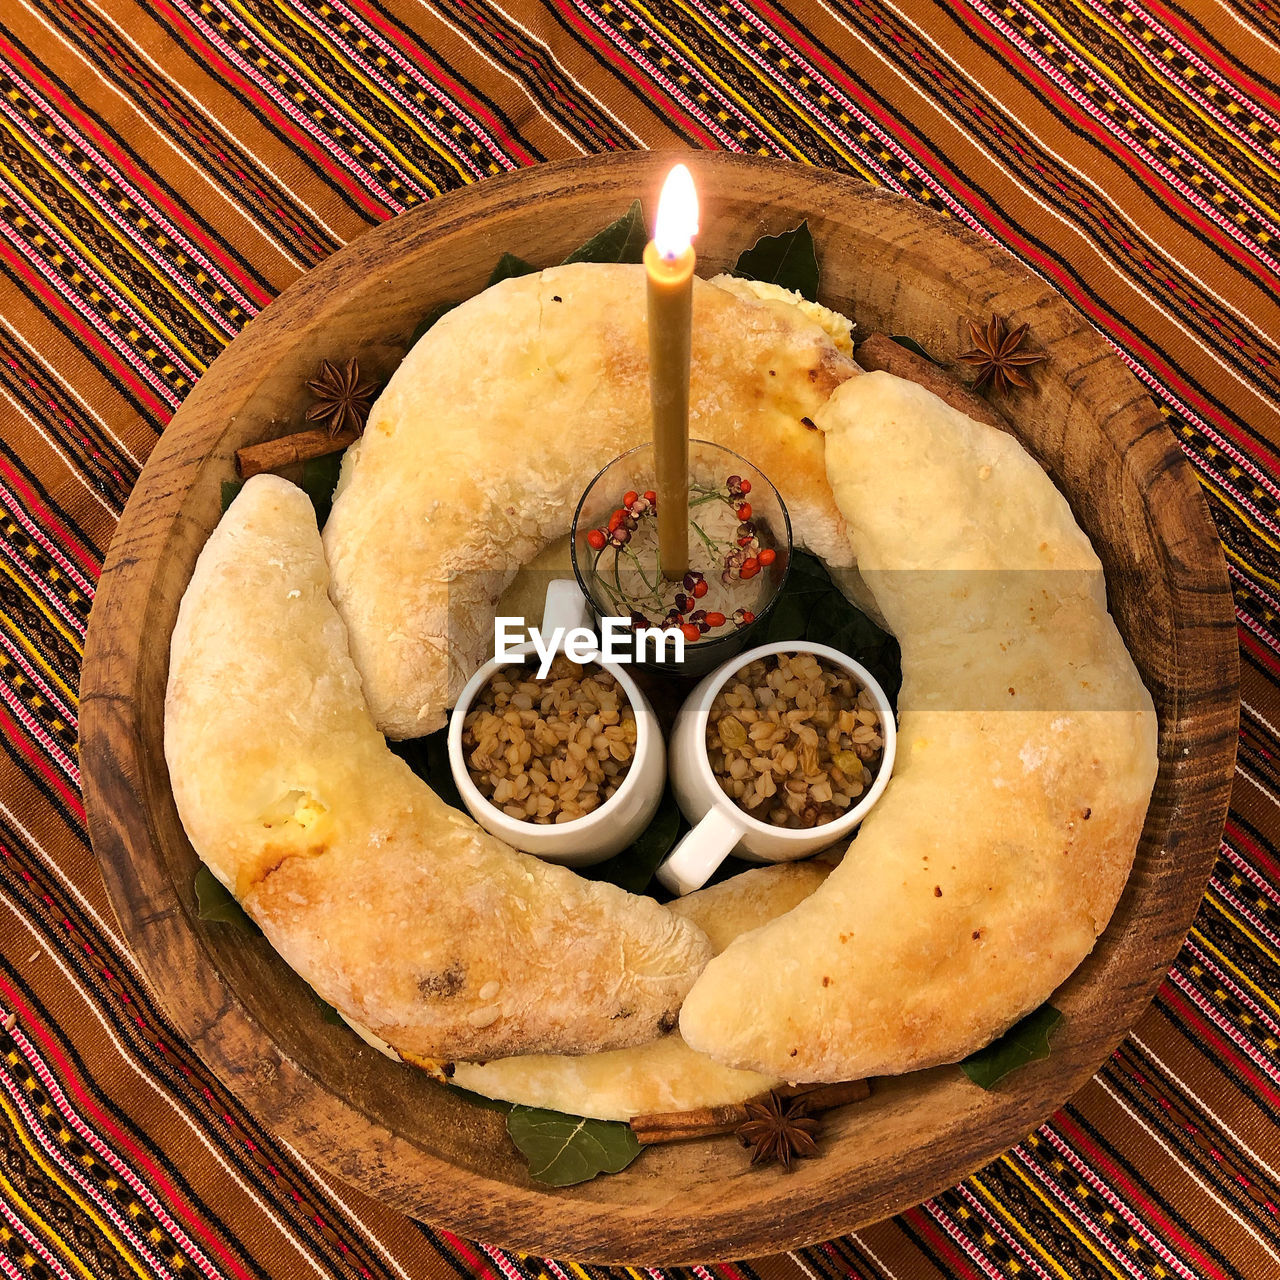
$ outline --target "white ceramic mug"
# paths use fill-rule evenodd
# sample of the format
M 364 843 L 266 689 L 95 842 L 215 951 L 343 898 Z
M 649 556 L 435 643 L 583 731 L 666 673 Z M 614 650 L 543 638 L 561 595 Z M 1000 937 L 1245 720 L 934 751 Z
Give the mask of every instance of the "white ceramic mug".
M 758 647 L 732 658 L 703 679 L 684 702 L 675 722 L 670 745 L 670 775 L 676 802 L 693 827 L 656 871 L 659 881 L 674 894 L 685 894 L 701 887 L 726 857 L 732 854 L 753 862 L 775 862 L 802 859 L 825 849 L 851 834 L 883 792 L 891 775 L 896 751 L 896 727 L 892 708 L 881 686 L 865 668 L 838 650 L 820 644 L 798 641 Z M 870 694 L 881 721 L 884 744 L 882 761 L 870 788 L 846 814 L 831 822 L 805 829 L 780 828 L 750 816 L 723 791 L 712 770 L 706 748 L 707 721 L 716 694 L 740 671 L 755 659 L 796 652 L 809 653 L 852 676 Z
M 660 803 L 665 784 L 666 752 L 660 727 L 650 703 L 623 667 L 601 660 L 597 653 L 588 658 L 618 681 L 636 716 L 637 738 L 631 766 L 616 792 L 590 814 L 567 822 L 544 824 L 512 818 L 482 795 L 469 776 L 462 744 L 463 722 L 476 695 L 499 668 L 521 665 L 513 656 L 492 660 L 480 668 L 465 685 L 452 714 L 448 738 L 448 753 L 453 778 L 467 809 L 482 827 L 514 847 L 553 862 L 576 867 L 601 862 L 628 847 L 647 828 Z M 549 637 L 557 626 L 569 630 L 590 625 L 588 605 L 576 581 L 562 579 L 549 583 L 541 632 Z M 514 654 L 528 657 L 536 652 L 532 643 L 517 647 Z

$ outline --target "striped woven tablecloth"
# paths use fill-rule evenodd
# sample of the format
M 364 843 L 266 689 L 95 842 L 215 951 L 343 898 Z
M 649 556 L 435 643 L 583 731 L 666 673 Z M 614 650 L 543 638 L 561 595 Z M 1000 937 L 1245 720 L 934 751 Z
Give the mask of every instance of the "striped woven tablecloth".
M 85 628 L 102 559 L 137 471 L 176 408 L 217 353 L 279 290 L 365 228 L 449 189 L 518 167 L 592 151 L 680 145 L 748 151 L 846 171 L 918 199 L 996 239 L 1063 293 L 1102 331 L 1151 392 L 1199 475 L 1227 552 L 1239 619 L 1244 705 L 1234 800 L 1216 871 L 1192 932 L 1150 1011 L 1098 1076 L 1056 1116 L 968 1182 L 892 1221 L 789 1257 L 694 1270 L 728 1278 L 931 1277 L 1280 1277 L 1280 883 L 1277 745 L 1280 716 L 1280 412 L 1280 11 L 1272 0 L 957 0 L 947 7 L 920 0 L 450 0 L 0 0 L 0 1019 L 0 1250 L 0 1277 L 487 1277 L 568 1279 L 601 1269 L 511 1254 L 420 1226 L 337 1182 L 266 1133 L 175 1036 L 120 938 L 89 847 L 78 786 L 76 686 Z

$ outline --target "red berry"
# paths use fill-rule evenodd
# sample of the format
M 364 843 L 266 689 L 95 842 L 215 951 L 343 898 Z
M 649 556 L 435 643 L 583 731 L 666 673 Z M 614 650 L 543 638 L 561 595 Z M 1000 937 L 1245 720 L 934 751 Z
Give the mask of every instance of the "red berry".
M 613 512 L 609 519 L 607 528 L 610 533 L 614 532 L 624 523 L 626 516 L 624 510 L 618 509 Z
M 753 623 L 755 619 L 754 613 L 751 610 L 741 609 L 735 612 L 735 622 L 743 626 Z
M 622 503 L 624 507 L 630 507 L 637 501 L 638 495 L 635 491 L 629 491 L 623 495 Z
M 744 580 L 752 578 L 759 572 L 760 566 L 758 559 L 754 557 L 749 557 L 743 563 L 740 571 L 740 575 Z
M 709 588 L 705 580 L 700 578 L 695 583 L 692 589 L 692 593 L 695 598 L 700 598 L 706 595 Z
M 762 566 L 768 566 L 773 564 L 776 559 L 776 550 L 767 548 L 760 551 L 757 558 Z
M 712 628 L 722 626 L 726 623 L 726 618 L 724 614 L 719 612 L 711 612 L 706 615 L 706 621 Z
M 687 642 L 693 642 L 698 640 L 702 634 L 700 628 L 695 624 L 689 623 L 681 624 L 681 630 Z
M 599 529 L 591 529 L 587 535 L 587 540 L 590 547 L 598 552 L 603 549 L 608 541 L 606 531 Z
M 750 503 L 743 503 L 737 510 L 737 516 L 742 521 L 746 521 L 750 519 L 752 514 L 752 507 Z
M 657 500 L 657 496 L 656 492 L 652 490 L 644 491 L 643 497 L 652 504 L 656 504 Z
M 744 495 L 750 492 L 752 487 L 751 482 L 745 479 L 740 482 L 739 491 Z

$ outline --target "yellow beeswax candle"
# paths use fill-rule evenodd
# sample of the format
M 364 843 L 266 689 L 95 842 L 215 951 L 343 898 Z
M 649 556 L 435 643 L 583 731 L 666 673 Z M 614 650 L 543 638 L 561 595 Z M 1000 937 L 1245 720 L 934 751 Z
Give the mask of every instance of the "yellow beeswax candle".
M 678 580 L 688 570 L 688 438 L 692 289 L 696 256 L 691 242 L 698 229 L 698 200 L 688 168 L 681 164 L 672 169 L 662 189 L 653 240 L 645 247 L 644 260 L 647 277 L 647 321 L 650 362 L 650 387 L 658 503 L 659 564 L 665 577 Z

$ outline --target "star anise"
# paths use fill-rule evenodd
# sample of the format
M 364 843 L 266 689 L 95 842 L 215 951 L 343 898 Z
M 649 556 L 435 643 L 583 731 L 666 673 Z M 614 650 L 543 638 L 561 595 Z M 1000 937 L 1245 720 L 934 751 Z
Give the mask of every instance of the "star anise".
M 746 1102 L 745 1108 L 749 1118 L 735 1130 L 744 1145 L 753 1147 L 751 1164 L 779 1161 L 789 1171 L 793 1158 L 817 1156 L 815 1136 L 821 1123 L 808 1115 L 802 1098 L 784 1100 L 774 1091 L 762 1102 Z
M 1020 370 L 1045 360 L 1045 355 L 1019 350 L 1028 330 L 1028 325 L 1024 323 L 1009 331 L 1005 320 L 993 314 L 989 323 L 985 327 L 972 320 L 967 322 L 975 348 L 960 355 L 959 360 L 979 370 L 974 389 L 980 389 L 989 381 L 996 391 L 1004 392 L 1013 387 L 1030 388 L 1032 381 Z
M 317 375 L 306 384 L 316 397 L 316 402 L 306 412 L 307 421 L 323 423 L 332 438 L 347 429 L 357 434 L 364 428 L 378 385 L 371 382 L 362 382 L 357 358 L 351 358 L 342 367 L 328 360 L 324 360 Z

